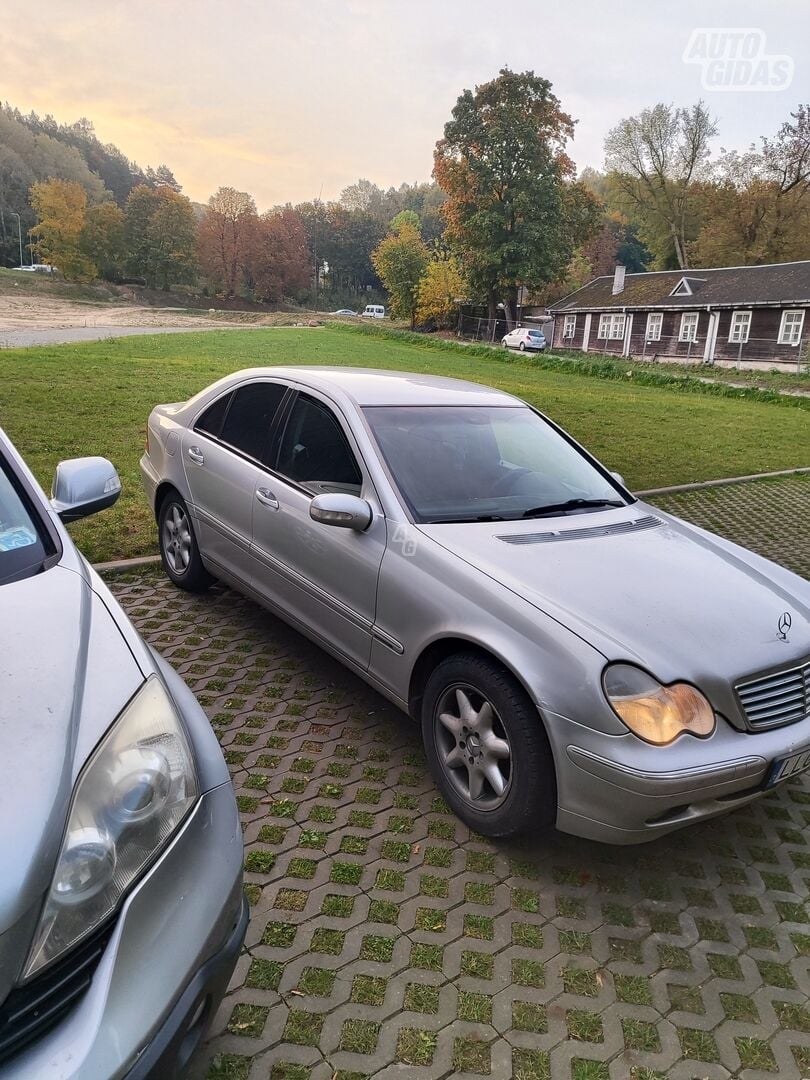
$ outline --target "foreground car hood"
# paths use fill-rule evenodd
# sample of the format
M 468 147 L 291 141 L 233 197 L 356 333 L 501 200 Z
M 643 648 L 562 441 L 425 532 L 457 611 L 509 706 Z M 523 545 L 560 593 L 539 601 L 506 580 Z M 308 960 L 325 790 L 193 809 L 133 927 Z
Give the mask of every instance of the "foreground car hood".
M 531 521 L 420 526 L 422 531 L 479 570 L 534 605 L 600 650 L 608 660 L 635 659 L 665 682 L 686 678 L 700 685 L 723 711 L 729 707 L 729 682 L 770 667 L 780 667 L 810 655 L 810 583 L 745 550 L 639 502 L 623 509 Z M 635 523 L 650 515 L 656 520 L 651 527 L 564 540 L 567 531 Z M 793 619 L 788 642 L 779 638 L 778 619 L 787 610 Z M 556 533 L 534 542 L 509 543 L 504 540 Z
M 3 783 L 0 789 L 0 935 L 40 901 L 48 886 L 61 841 L 75 779 L 90 753 L 145 677 L 102 600 L 92 591 L 77 558 L 74 570 L 60 565 L 34 577 L 0 587 L 0 625 L 3 639 L 0 654 L 0 759 L 3 763 Z M 0 1001 L 4 995 L 6 976 L 15 974 L 4 969 L 0 975 Z

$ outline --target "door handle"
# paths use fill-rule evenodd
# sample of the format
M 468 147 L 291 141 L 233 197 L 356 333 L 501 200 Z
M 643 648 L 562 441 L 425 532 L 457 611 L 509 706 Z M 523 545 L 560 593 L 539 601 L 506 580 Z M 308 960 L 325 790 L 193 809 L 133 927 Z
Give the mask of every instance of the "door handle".
M 190 446 L 187 451 L 189 459 L 196 464 L 200 465 L 204 465 L 204 455 L 200 448 L 196 446 Z
M 257 500 L 262 504 L 272 509 L 277 510 L 279 509 L 279 503 L 277 499 L 269 489 L 263 487 L 257 489 L 255 495 Z

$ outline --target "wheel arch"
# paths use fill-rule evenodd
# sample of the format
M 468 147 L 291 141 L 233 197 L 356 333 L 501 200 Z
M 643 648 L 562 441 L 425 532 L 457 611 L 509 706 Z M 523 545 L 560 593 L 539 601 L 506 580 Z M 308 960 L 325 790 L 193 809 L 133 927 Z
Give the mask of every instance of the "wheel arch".
M 506 670 L 519 684 L 536 707 L 534 696 L 526 682 L 510 663 L 496 651 L 476 641 L 456 635 L 450 635 L 432 641 L 422 650 L 412 669 L 409 685 L 408 700 L 408 711 L 412 718 L 418 720 L 424 690 L 430 675 L 437 665 L 450 656 L 460 653 L 473 653 L 494 662 Z M 538 717 L 542 720 L 539 708 Z
M 176 485 L 170 481 L 164 480 L 159 483 L 156 489 L 153 510 L 156 522 L 158 521 L 161 507 L 167 496 L 171 493 L 175 493 L 183 499 L 182 493 L 178 489 Z

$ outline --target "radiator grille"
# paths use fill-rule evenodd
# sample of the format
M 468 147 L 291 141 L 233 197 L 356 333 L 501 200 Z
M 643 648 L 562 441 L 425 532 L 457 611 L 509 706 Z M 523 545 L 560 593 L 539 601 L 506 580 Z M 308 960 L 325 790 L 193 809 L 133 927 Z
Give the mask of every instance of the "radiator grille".
M 90 986 L 93 974 L 112 933 L 112 926 L 108 925 L 72 950 L 69 954 L 26 984 L 12 990 L 0 1006 L 0 1062 L 10 1058 L 61 1020 Z
M 810 714 L 810 660 L 798 666 L 737 684 L 735 689 L 750 729 L 757 730 L 786 725 L 803 719 Z

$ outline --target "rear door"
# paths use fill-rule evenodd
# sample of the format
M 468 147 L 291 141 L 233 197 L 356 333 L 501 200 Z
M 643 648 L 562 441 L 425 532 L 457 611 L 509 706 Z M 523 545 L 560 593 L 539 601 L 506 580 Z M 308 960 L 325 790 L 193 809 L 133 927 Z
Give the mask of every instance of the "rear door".
M 286 411 L 271 475 L 260 478 L 255 489 L 252 555 L 257 564 L 255 587 L 262 589 L 267 599 L 346 658 L 365 669 L 369 663 L 376 604 L 377 579 L 386 541 L 386 527 L 375 490 L 346 420 L 328 399 L 312 392 L 298 392 Z M 314 495 L 329 492 L 351 493 L 366 499 L 374 510 L 372 523 L 364 533 L 313 522 L 308 511 Z
M 267 379 L 243 384 L 216 401 L 206 409 L 183 438 L 183 463 L 193 504 L 191 508 L 198 525 L 198 538 L 203 555 L 243 579 L 249 576 L 252 567 L 249 554 L 251 540 L 254 493 L 270 452 L 276 419 L 288 390 L 287 384 Z

